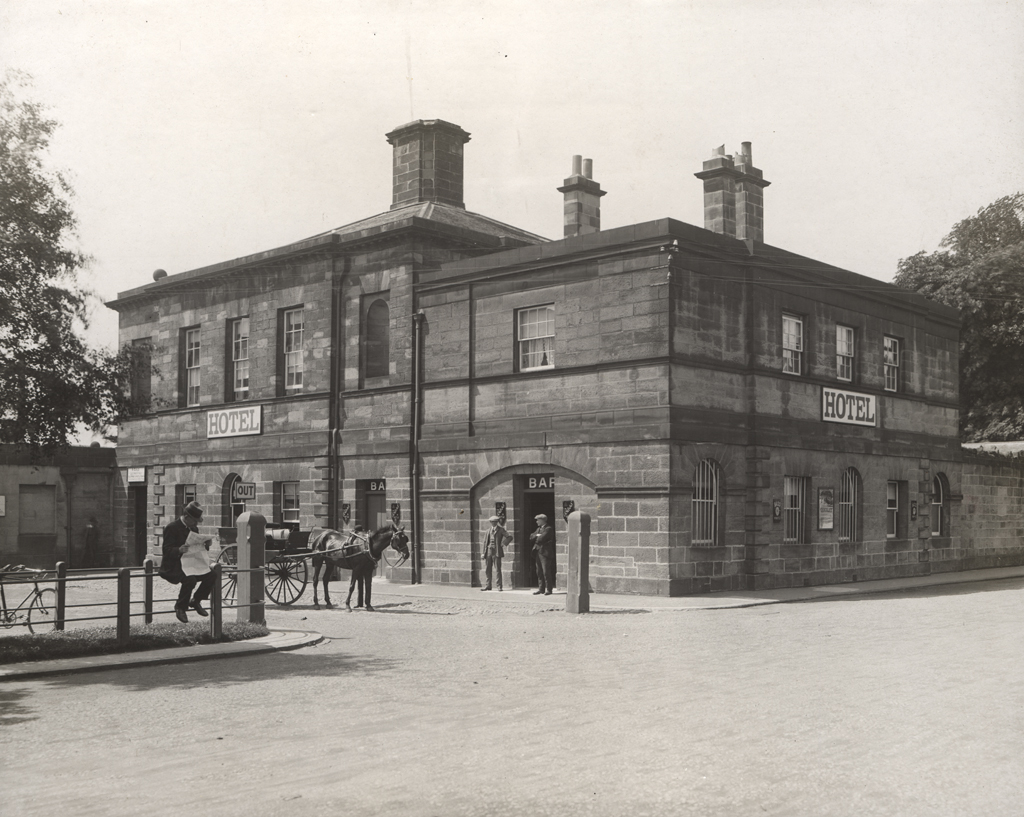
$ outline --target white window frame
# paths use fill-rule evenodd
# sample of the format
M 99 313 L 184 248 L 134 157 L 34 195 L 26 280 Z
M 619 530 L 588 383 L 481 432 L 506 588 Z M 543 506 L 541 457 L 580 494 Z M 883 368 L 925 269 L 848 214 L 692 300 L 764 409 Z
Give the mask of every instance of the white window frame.
M 696 467 L 694 476 L 692 506 L 692 528 L 691 545 L 705 547 L 717 546 L 718 538 L 719 468 L 712 460 L 702 460 Z
M 807 544 L 807 516 L 806 509 L 809 478 L 785 476 L 784 481 L 784 531 L 783 542 L 787 544 Z
M 283 318 L 284 335 L 283 342 L 285 377 L 285 392 L 294 392 L 302 389 L 304 368 L 303 341 L 304 325 L 304 308 L 298 308 L 285 310 Z
M 855 334 L 853 328 L 842 324 L 836 324 L 836 375 L 838 380 L 846 382 L 852 382 L 853 378 L 855 358 Z
M 931 526 L 931 535 L 934 537 L 941 537 L 947 534 L 943 528 L 943 514 L 945 503 L 945 493 L 941 479 L 937 474 L 933 479 L 931 506 L 932 523 Z
M 555 368 L 554 349 L 555 327 L 554 304 L 546 304 L 517 310 L 515 319 L 517 346 L 516 351 L 519 372 L 546 370 Z
M 783 373 L 798 375 L 803 374 L 804 330 L 804 322 L 802 318 L 788 314 L 783 314 L 782 318 L 783 348 Z
M 232 339 L 231 343 L 232 355 L 233 389 L 234 399 L 238 401 L 248 399 L 249 395 L 250 372 L 249 355 L 249 336 L 250 326 L 248 317 L 241 317 L 232 321 Z
M 841 477 L 837 508 L 838 542 L 845 542 L 858 541 L 859 537 L 858 524 L 858 515 L 860 499 L 859 476 L 855 468 L 851 467 L 845 470 Z
M 886 536 L 887 539 L 894 539 L 898 537 L 899 514 L 899 482 L 895 481 L 888 481 L 887 486 L 886 509 L 887 513 Z
M 185 507 L 192 501 L 198 501 L 197 484 L 191 483 L 179 484 L 176 491 L 178 504 L 176 516 L 181 516 L 184 512 Z
M 280 498 L 281 522 L 285 523 L 292 522 L 298 523 L 300 520 L 300 502 L 299 487 L 300 483 L 296 481 L 289 482 L 280 482 L 280 489 L 281 493 Z
M 900 358 L 900 339 L 886 335 L 883 340 L 884 391 L 897 392 L 899 388 Z
M 185 330 L 185 364 L 186 406 L 196 406 L 200 405 L 201 365 L 201 336 L 199 328 Z

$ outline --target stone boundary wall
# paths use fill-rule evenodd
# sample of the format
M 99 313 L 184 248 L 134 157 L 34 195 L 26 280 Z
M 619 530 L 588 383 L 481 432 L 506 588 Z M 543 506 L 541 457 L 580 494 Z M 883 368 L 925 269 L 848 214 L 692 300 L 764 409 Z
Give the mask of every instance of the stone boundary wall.
M 962 496 L 958 514 L 954 518 L 954 535 L 959 530 L 963 548 L 963 559 L 933 567 L 933 571 L 974 569 L 1024 564 L 1024 455 L 1014 456 L 990 452 L 964 450 L 961 483 Z

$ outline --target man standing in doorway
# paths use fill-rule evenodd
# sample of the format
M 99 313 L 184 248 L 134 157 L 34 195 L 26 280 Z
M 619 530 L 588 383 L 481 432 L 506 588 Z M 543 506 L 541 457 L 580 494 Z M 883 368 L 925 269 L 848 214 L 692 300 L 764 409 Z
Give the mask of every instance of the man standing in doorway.
M 491 526 L 486 535 L 483 546 L 486 570 L 486 585 L 481 591 L 488 591 L 492 589 L 492 569 L 496 566 L 497 574 L 497 586 L 499 591 L 503 590 L 502 584 L 501 561 L 504 555 L 503 549 L 511 537 L 501 524 L 501 518 L 496 515 L 492 515 L 489 520 Z
M 555 580 L 555 540 L 553 528 L 549 526 L 547 516 L 539 513 L 535 518 L 537 529 L 529 538 L 533 543 L 533 551 L 537 567 L 537 574 L 539 587 L 533 594 L 552 594 Z

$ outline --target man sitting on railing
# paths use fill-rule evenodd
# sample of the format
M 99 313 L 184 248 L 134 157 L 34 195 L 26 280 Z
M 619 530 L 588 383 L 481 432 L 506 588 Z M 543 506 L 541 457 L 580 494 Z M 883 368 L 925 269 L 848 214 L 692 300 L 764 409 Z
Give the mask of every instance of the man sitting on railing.
M 201 616 L 209 615 L 201 604 L 211 595 L 214 577 L 212 572 L 201 575 L 185 575 L 181 565 L 181 557 L 188 549 L 186 542 L 190 532 L 198 532 L 198 525 L 203 516 L 203 510 L 196 501 L 190 501 L 180 518 L 167 525 L 163 530 L 162 557 L 159 575 L 171 584 L 180 584 L 180 589 L 175 608 L 176 619 L 185 624 L 188 620 L 186 610 L 191 608 Z

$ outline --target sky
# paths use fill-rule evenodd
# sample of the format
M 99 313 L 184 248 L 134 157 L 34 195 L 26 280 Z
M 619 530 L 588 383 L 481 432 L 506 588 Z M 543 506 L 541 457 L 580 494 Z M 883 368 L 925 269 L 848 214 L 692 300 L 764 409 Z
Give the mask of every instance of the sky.
M 149 282 L 158 267 L 172 274 L 280 246 L 387 210 L 391 203 L 391 151 L 384 134 L 407 121 L 439 118 L 458 124 L 472 135 L 465 149 L 466 209 L 554 239 L 562 235 L 562 185 L 576 153 L 594 160 L 594 178 L 603 186 L 602 227 L 610 228 L 667 217 L 703 226 L 702 183 L 692 175 L 720 144 L 731 154 L 746 140 L 770 185 L 765 191 L 765 242 L 882 280 L 891 280 L 900 258 L 934 249 L 953 225 L 1001 196 L 1024 190 L 1024 4 L 1016 0 L 594 0 L 430 0 L 287 0 L 0 0 L 0 68 L 17 68 L 33 76 L 31 95 L 61 124 L 48 153 L 48 165 L 67 171 L 75 190 L 79 247 L 93 259 L 82 280 L 97 293 L 88 334 L 95 346 L 117 345 L 117 314 L 101 303 Z

